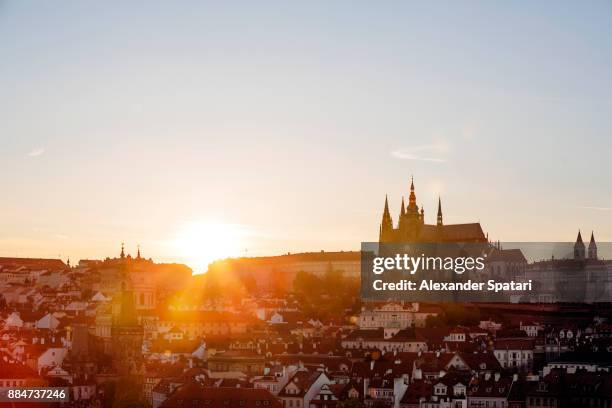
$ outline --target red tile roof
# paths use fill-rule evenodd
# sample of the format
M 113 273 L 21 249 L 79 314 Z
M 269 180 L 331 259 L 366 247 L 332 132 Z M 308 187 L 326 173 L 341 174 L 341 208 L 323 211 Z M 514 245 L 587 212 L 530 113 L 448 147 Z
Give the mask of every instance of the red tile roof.
M 161 406 L 164 408 L 178 408 L 199 406 L 203 406 L 211 408 L 282 408 L 282 404 L 268 390 L 251 388 L 207 387 L 203 386 L 198 383 L 193 382 L 183 386 L 173 393 Z
M 67 269 L 67 265 L 63 261 L 59 259 L 29 258 L 20 258 L 4 257 L 0 257 L 0 267 L 18 267 L 22 266 L 31 269 L 36 269 L 40 270 L 44 269 L 53 270 L 60 270 Z

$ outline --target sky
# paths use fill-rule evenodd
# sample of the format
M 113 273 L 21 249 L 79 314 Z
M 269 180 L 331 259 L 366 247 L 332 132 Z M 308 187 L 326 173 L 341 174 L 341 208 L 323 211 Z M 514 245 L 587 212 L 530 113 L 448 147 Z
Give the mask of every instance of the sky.
M 414 175 L 418 204 L 424 206 L 427 222 L 434 222 L 438 194 L 442 197 L 445 223 L 480 222 L 491 238 L 509 241 L 572 241 L 579 228 L 601 241 L 612 241 L 612 193 L 610 173 L 612 142 L 612 3 L 559 1 L 523 2 L 454 1 L 422 2 L 311 1 L 307 2 L 74 2 L 0 1 L 0 255 L 80 259 L 117 256 L 122 241 L 132 255 L 140 244 L 143 255 L 162 262 L 185 261 L 199 251 L 212 255 L 271 255 L 289 252 L 358 249 L 361 241 L 376 240 L 385 193 L 396 221 L 402 195 L 408 196 L 410 177 Z

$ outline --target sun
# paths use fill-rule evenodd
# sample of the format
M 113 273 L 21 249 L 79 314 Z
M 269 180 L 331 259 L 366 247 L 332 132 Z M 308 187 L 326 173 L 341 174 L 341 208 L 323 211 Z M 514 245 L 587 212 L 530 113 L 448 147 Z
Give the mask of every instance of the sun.
M 245 230 L 241 226 L 217 221 L 193 221 L 182 226 L 173 242 L 177 252 L 183 261 L 193 268 L 195 274 L 206 272 L 208 264 L 216 260 L 230 257 L 239 256 L 244 244 L 244 240 Z

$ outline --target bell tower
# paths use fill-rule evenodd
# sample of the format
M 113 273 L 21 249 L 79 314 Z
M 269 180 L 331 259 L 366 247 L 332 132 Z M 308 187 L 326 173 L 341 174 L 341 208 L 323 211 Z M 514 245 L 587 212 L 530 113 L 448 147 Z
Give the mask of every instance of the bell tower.
M 591 260 L 596 260 L 598 259 L 597 252 L 597 246 L 594 237 L 594 233 L 592 232 L 589 245 L 588 248 L 588 259 Z
M 114 317 L 111 329 L 111 348 L 113 361 L 117 370 L 120 375 L 132 375 L 136 373 L 142 361 L 143 328 L 138 322 L 135 305 L 133 292 L 125 289 L 120 292 L 119 298 L 115 300 L 118 312 Z
M 582 239 L 580 230 L 579 229 L 578 235 L 576 241 L 574 245 L 574 259 L 577 260 L 584 260 L 585 258 L 585 247 L 584 243 Z

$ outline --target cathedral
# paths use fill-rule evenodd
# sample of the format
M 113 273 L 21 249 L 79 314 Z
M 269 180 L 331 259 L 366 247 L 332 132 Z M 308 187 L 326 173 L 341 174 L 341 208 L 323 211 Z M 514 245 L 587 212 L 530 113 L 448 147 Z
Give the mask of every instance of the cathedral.
M 411 179 L 410 191 L 408 205 L 406 205 L 402 197 L 400 213 L 395 227 L 389 211 L 388 201 L 386 197 L 379 233 L 379 242 L 386 243 L 417 242 L 415 243 L 454 242 L 487 243 L 487 238 L 483 232 L 480 223 L 452 224 L 444 225 L 441 204 L 441 199 L 439 198 L 436 224 L 426 224 L 424 210 L 417 205 L 414 183 Z
M 574 260 L 579 261 L 584 261 L 586 260 L 590 261 L 594 261 L 598 260 L 597 247 L 594 236 L 594 232 L 592 232 L 588 248 L 588 252 L 585 257 L 586 248 L 582 238 L 580 230 L 579 229 L 578 234 L 576 241 L 574 245 Z

